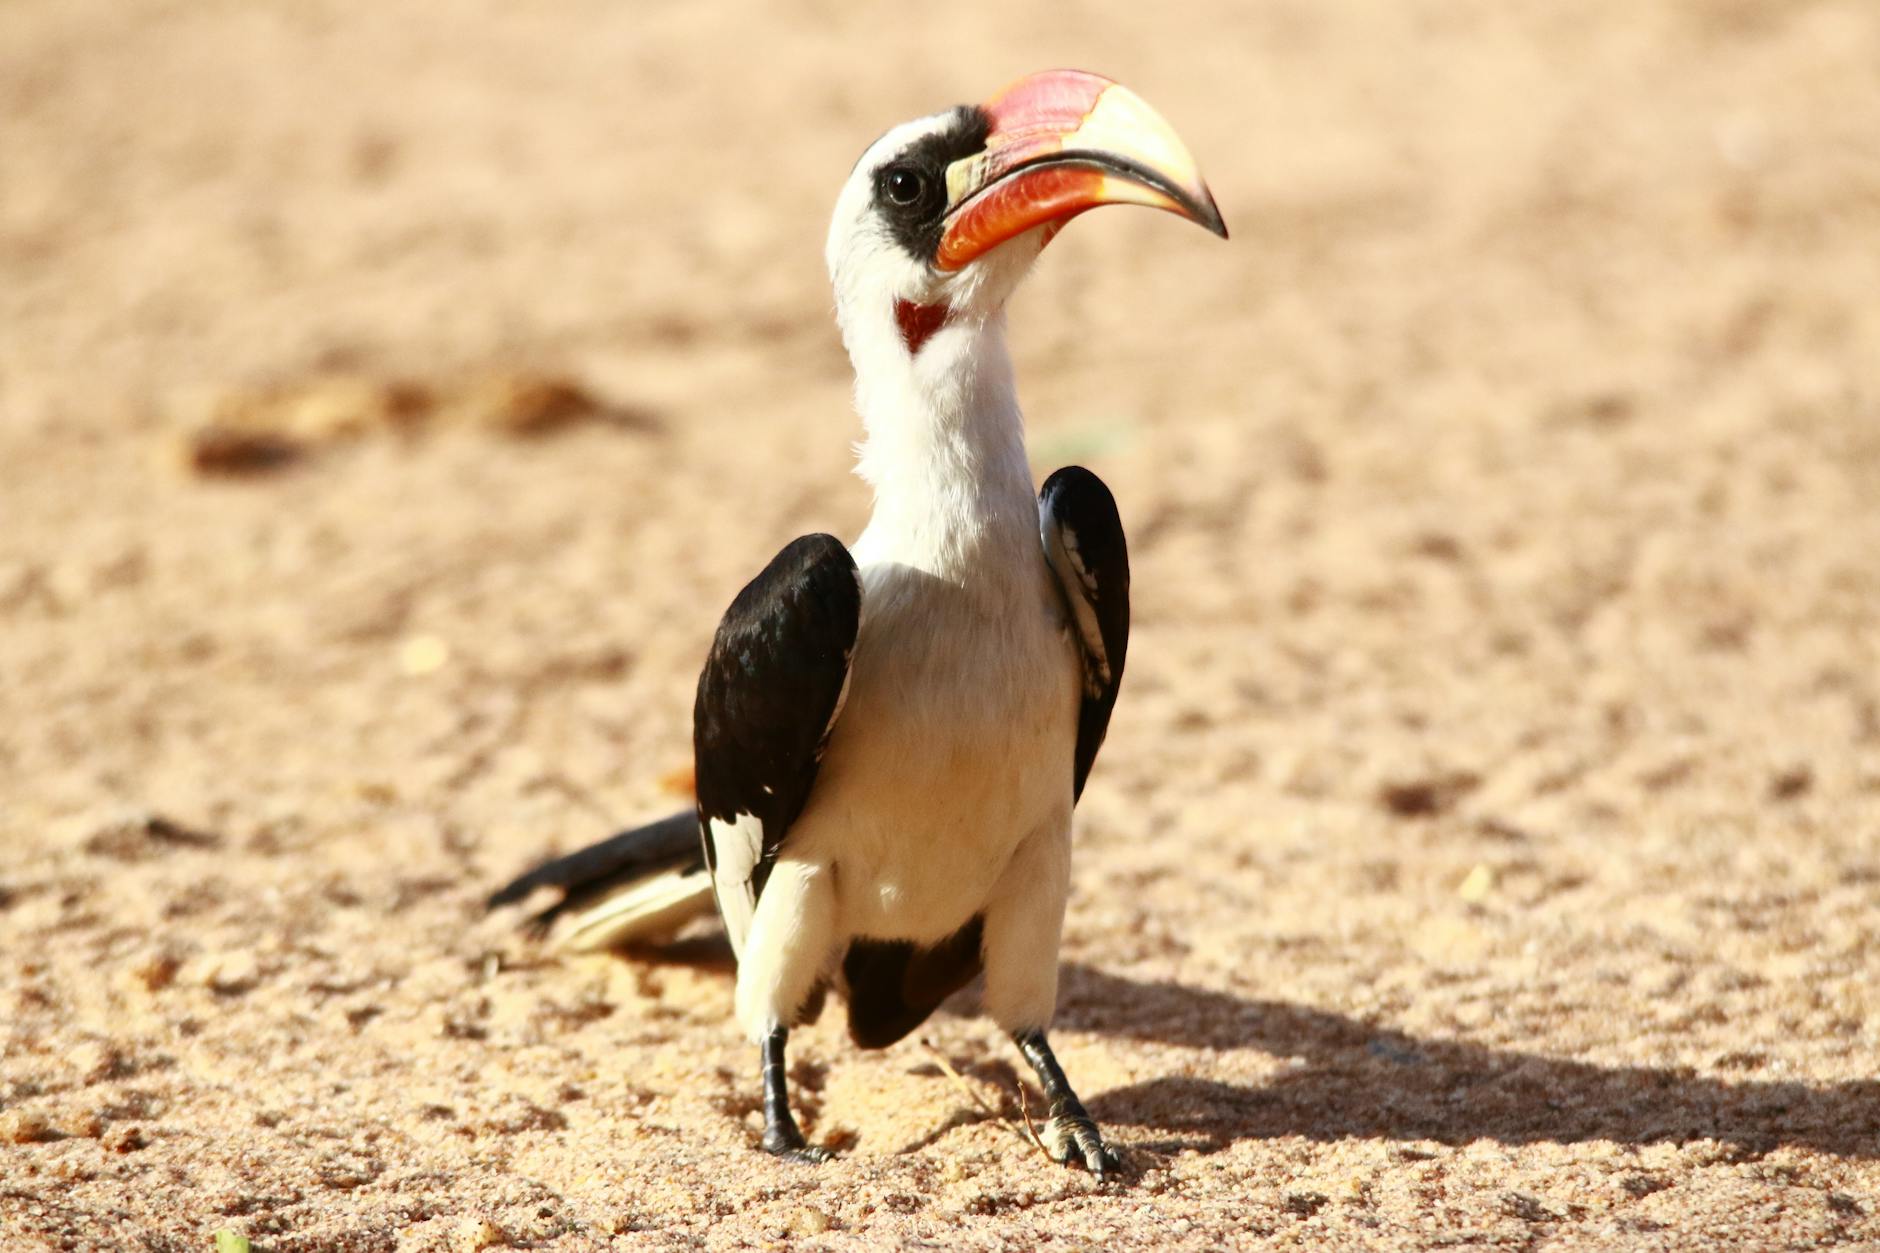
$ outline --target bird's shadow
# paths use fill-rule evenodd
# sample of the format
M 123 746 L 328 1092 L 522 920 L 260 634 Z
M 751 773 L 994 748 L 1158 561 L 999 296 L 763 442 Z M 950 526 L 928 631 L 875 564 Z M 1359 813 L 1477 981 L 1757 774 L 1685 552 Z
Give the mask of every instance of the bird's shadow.
M 1058 1023 L 1073 1029 L 1199 1048 L 1255 1048 L 1292 1062 L 1280 1075 L 1254 1086 L 1194 1077 L 1167 1077 L 1104 1091 L 1087 1103 L 1097 1120 L 1167 1132 L 1176 1138 L 1162 1148 L 1194 1147 L 1209 1152 L 1244 1139 L 1296 1136 L 1319 1140 L 1366 1138 L 1460 1144 L 1486 1137 L 1511 1145 L 1602 1140 L 1634 1145 L 1707 1139 L 1727 1143 L 1735 1155 L 1754 1157 L 1788 1144 L 1846 1157 L 1880 1158 L 1880 1081 L 1865 1079 L 1832 1084 L 1709 1078 L 1685 1068 L 1608 1066 L 1451 1040 L 1424 1038 L 1334 1013 L 1282 1002 L 1258 1001 L 1170 982 L 1136 980 L 1073 964 L 1064 968 Z
M 1245 1085 L 1189 1075 L 1158 1078 L 1097 1093 L 1086 1103 L 1098 1121 L 1164 1132 L 1169 1138 L 1143 1146 L 1160 1151 L 1217 1151 L 1241 1140 L 1298 1136 L 1316 1140 L 1375 1139 L 1460 1145 L 1485 1137 L 1510 1145 L 1607 1141 L 1633 1145 L 1711 1140 L 1727 1145 L 1726 1154 L 1748 1159 L 1789 1144 L 1844 1157 L 1880 1159 L 1880 1081 L 1867 1079 L 1830 1084 L 1706 1077 L 1686 1068 L 1609 1066 L 1452 1040 L 1424 1038 L 1336 1013 L 1162 981 L 1132 979 L 1071 962 L 1063 968 L 1057 1024 L 1067 1029 L 1202 1049 L 1257 1049 L 1291 1063 L 1264 1083 Z M 703 935 L 632 953 L 633 958 L 731 971 L 731 958 L 721 935 Z M 955 997 L 943 1012 L 975 1013 L 977 995 L 970 989 Z

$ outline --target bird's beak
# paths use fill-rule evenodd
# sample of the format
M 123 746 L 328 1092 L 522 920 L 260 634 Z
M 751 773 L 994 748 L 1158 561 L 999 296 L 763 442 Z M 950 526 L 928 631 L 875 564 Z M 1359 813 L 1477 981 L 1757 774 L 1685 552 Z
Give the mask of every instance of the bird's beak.
M 1026 76 L 1006 88 L 983 107 L 991 126 L 984 150 L 954 163 L 947 170 L 948 207 L 935 263 L 942 271 L 958 270 L 996 246 L 1040 224 L 1058 226 L 1082 211 L 1106 204 L 1140 204 L 1176 213 L 1225 238 L 1228 232 L 1194 159 L 1168 122 L 1132 91 L 1097 74 L 1061 69 Z

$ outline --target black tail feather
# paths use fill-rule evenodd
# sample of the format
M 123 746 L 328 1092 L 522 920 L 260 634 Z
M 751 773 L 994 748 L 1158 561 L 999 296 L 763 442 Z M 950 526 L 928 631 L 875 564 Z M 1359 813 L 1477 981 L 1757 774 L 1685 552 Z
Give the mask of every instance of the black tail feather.
M 656 873 L 677 870 L 688 873 L 705 867 L 696 811 L 685 810 L 644 826 L 628 830 L 569 854 L 541 863 L 500 888 L 487 899 L 486 908 L 493 909 L 518 902 L 540 887 L 557 887 L 565 892 L 562 900 L 530 918 L 525 925 L 532 933 L 542 934 L 560 913 L 601 897 L 622 886 Z

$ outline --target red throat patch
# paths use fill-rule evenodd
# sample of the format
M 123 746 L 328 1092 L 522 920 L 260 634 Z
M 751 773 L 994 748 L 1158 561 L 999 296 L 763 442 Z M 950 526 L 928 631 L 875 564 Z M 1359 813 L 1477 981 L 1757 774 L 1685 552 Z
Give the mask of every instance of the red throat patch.
M 894 309 L 896 322 L 909 355 L 917 355 L 926 342 L 943 326 L 950 313 L 950 308 L 946 304 L 922 305 L 897 298 Z

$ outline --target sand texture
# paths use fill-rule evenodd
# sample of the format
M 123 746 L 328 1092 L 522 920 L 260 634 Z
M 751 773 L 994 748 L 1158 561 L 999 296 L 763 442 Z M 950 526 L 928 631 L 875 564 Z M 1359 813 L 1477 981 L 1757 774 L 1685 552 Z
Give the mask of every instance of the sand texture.
M 1880 1245 L 1880 7 L 1868 0 L 1567 5 L 1524 0 L 1209 0 L 1180 7 L 949 2 L 863 16 L 844 4 L 13 0 L 0 21 L 0 1248 L 208 1250 L 225 1227 L 267 1250 L 712 1248 L 1797 1247 Z M 795 1038 L 792 1069 L 807 1131 L 843 1156 L 814 1170 L 756 1154 L 757 1060 L 731 1026 L 728 959 L 706 931 L 663 953 L 557 959 L 479 909 L 485 892 L 531 860 L 680 806 L 696 668 L 724 603 L 787 538 L 812 529 L 854 536 L 869 508 L 847 446 L 859 434 L 821 262 L 826 213 L 857 152 L 887 126 L 1058 63 L 1104 70 L 1150 98 L 1191 141 L 1234 233 L 1227 245 L 1160 213 L 1114 210 L 1075 223 L 1010 311 L 1036 470 L 1080 460 L 1112 484 L 1132 536 L 1136 620 L 1122 702 L 1081 811 L 1056 1044 L 1127 1163 L 1120 1187 L 1045 1162 L 1022 1136 L 1015 1054 L 963 993 L 914 1040 L 878 1054 L 853 1050 L 835 1013 Z

